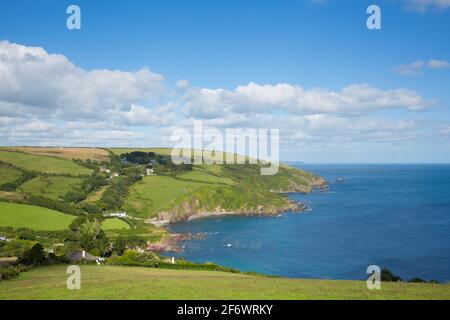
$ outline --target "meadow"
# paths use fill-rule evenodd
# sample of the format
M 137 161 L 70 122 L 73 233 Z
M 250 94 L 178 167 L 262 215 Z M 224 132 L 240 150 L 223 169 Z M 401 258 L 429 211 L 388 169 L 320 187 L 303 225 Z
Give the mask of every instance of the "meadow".
M 157 269 L 151 268 L 85 265 L 81 266 L 81 290 L 68 290 L 66 286 L 67 275 L 66 271 L 67 265 L 37 267 L 27 272 L 20 274 L 18 278 L 7 281 L 0 282 L 0 299 L 59 299 L 103 299 L 107 300 L 124 299 L 180 299 L 184 300 L 207 299 L 239 300 L 246 299 L 402 299 L 450 299 L 450 284 L 432 284 L 383 282 L 381 290 L 368 290 L 364 281 L 318 280 L 277 278 L 211 271 Z
M 36 230 L 43 230 L 48 231 L 61 230 L 67 228 L 76 217 L 72 216 L 56 211 L 45 208 L 35 206 L 4 202 L 0 202 L 0 226 L 5 226 L 17 228 L 30 228 Z
M 159 212 L 170 208 L 176 199 L 182 196 L 186 193 L 193 191 L 197 188 L 206 186 L 210 184 L 202 182 L 187 181 L 168 176 L 146 176 L 142 181 L 135 184 L 130 188 L 129 194 L 124 204 L 124 209 L 132 215 L 138 217 L 153 217 Z
M 102 228 L 104 231 L 115 230 L 126 230 L 130 229 L 130 226 L 125 222 L 120 219 L 116 218 L 108 218 L 110 219 L 105 219 L 102 223 Z
M 50 147 L 5 147 L 4 150 L 11 151 L 18 151 L 31 154 L 39 155 L 52 156 L 70 160 L 78 159 L 82 160 L 86 160 L 88 159 L 103 162 L 109 162 L 110 159 L 108 150 L 97 148 L 82 148 Z
M 20 168 L 30 171 L 34 171 L 43 173 L 58 174 L 64 174 L 76 176 L 89 174 L 93 171 L 77 164 L 72 161 L 50 156 L 39 155 L 23 153 L 23 152 L 6 151 L 2 149 L 0 152 L 0 161 L 8 163 Z
M 20 178 L 22 174 L 20 171 L 5 164 L 0 163 L 0 185 L 13 182 Z
M 17 190 L 35 196 L 40 196 L 56 200 L 61 200 L 66 193 L 77 188 L 81 186 L 83 179 L 75 177 L 57 176 L 39 176 L 32 179 L 21 185 Z

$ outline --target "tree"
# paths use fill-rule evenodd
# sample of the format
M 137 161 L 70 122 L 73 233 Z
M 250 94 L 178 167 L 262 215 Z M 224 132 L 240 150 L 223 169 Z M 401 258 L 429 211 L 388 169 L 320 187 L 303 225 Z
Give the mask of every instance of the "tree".
M 390 270 L 383 268 L 381 271 L 381 279 L 382 281 L 395 282 L 399 282 L 403 280 L 398 276 L 393 274 Z
M 79 243 L 80 247 L 90 252 L 93 250 L 102 254 L 108 250 L 108 240 L 102 228 L 102 223 L 103 219 L 99 217 L 93 216 L 85 216 L 77 219 L 73 222 L 70 226 L 71 233 L 70 240 Z
M 27 265 L 39 265 L 44 262 L 46 258 L 45 257 L 44 251 L 42 246 L 40 243 L 36 243 L 33 247 L 25 252 L 24 253 L 19 259 L 20 263 Z
M 411 279 L 407 282 L 414 283 L 426 283 L 427 281 L 417 277 L 415 277 Z
M 115 253 L 120 256 L 126 251 L 127 247 L 127 243 L 125 239 L 121 236 L 119 236 L 113 244 L 113 253 Z

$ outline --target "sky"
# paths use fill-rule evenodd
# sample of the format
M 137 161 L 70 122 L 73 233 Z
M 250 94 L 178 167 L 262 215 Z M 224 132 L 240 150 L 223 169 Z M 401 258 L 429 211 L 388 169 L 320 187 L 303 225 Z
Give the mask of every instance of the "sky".
M 170 136 L 178 128 L 192 128 L 194 120 L 202 121 L 205 126 L 222 130 L 229 128 L 280 129 L 280 159 L 290 161 L 348 163 L 421 163 L 450 162 L 450 0 L 283 0 L 279 1 L 243 0 L 126 1 L 2 0 L 0 4 L 0 145 L 103 146 L 173 146 Z M 81 30 L 68 30 L 66 8 L 73 3 L 81 8 Z M 381 30 L 369 30 L 366 25 L 368 5 L 377 4 L 381 10 Z

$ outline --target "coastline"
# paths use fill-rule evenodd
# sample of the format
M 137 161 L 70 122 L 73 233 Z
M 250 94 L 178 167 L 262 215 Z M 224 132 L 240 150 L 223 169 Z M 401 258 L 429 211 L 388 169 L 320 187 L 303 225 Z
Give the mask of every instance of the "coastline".
M 168 225 L 172 223 L 189 221 L 199 219 L 210 217 L 230 216 L 234 215 L 239 216 L 275 216 L 281 214 L 285 212 L 296 212 L 301 213 L 305 211 L 307 207 L 304 203 L 296 201 L 289 201 L 289 205 L 281 208 L 276 209 L 272 209 L 268 211 L 264 211 L 258 208 L 256 210 L 248 211 L 217 211 L 199 212 L 192 215 L 186 216 L 176 220 L 152 218 L 147 220 L 144 222 L 152 224 L 157 227 L 163 227 Z
M 238 216 L 277 216 L 284 213 L 292 212 L 300 214 L 306 212 L 308 208 L 307 204 L 299 201 L 295 201 L 288 198 L 288 194 L 307 194 L 316 191 L 324 191 L 327 187 L 327 181 L 318 176 L 311 185 L 307 189 L 301 188 L 297 185 L 290 185 L 288 190 L 279 190 L 275 193 L 286 196 L 288 200 L 286 205 L 278 208 L 265 208 L 260 205 L 255 209 L 250 210 L 246 209 L 233 211 L 228 211 L 218 207 L 216 211 L 198 211 L 194 213 L 184 215 L 175 219 L 168 218 L 167 213 L 160 213 L 158 217 L 145 220 L 145 222 L 166 230 L 168 234 L 156 243 L 148 244 L 148 250 L 152 250 L 162 252 L 174 252 L 182 250 L 178 243 L 193 238 L 203 238 L 203 234 L 199 233 L 194 235 L 190 234 L 185 234 L 171 233 L 166 227 L 172 223 L 180 222 L 184 222 L 211 217 Z
M 265 216 L 272 217 L 289 212 L 294 212 L 300 214 L 306 212 L 308 207 L 303 203 L 289 200 L 289 205 L 280 209 L 274 210 L 269 213 L 259 212 L 235 212 L 225 211 L 205 212 L 201 212 L 191 215 L 180 220 L 173 221 L 165 219 L 160 219 L 154 218 L 146 221 L 146 222 L 165 229 L 168 234 L 157 242 L 155 243 L 147 244 L 147 249 L 151 251 L 164 252 L 178 252 L 183 251 L 183 247 L 179 245 L 181 242 L 192 239 L 204 239 L 204 233 L 199 233 L 193 234 L 189 233 L 185 234 L 179 233 L 171 233 L 167 227 L 172 223 L 180 222 L 184 221 L 184 222 L 211 217 L 240 216 Z

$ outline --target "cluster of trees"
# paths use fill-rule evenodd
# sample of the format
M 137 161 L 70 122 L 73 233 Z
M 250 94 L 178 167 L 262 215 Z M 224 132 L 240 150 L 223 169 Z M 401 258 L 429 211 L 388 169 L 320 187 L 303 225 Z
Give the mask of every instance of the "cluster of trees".
M 11 262 L 3 266 L 0 266 L 0 281 L 10 279 L 18 276 L 21 272 L 29 270 L 32 266 L 40 265 L 46 263 L 48 258 L 45 254 L 43 246 L 39 243 L 36 243 L 30 247 L 30 243 L 25 241 L 14 243 L 11 246 L 9 242 L 0 241 L 0 256 L 5 256 L 5 252 L 10 253 L 6 250 L 12 250 L 7 246 L 15 247 L 13 253 L 18 257 L 18 261 Z
M 401 282 L 402 280 L 400 276 L 396 275 L 389 270 L 390 269 L 383 268 L 381 271 L 381 281 L 390 282 Z M 439 283 L 438 281 L 434 280 L 427 281 L 418 277 L 415 277 L 411 279 L 407 282 L 414 283 Z
M 22 265 L 12 264 L 14 265 L 9 265 L 1 267 L 0 268 L 0 281 L 5 280 L 11 279 L 16 277 L 22 272 L 27 271 L 30 267 Z
M 102 223 L 104 219 L 100 216 L 92 215 L 88 215 L 77 218 L 73 221 L 69 227 L 70 232 L 67 237 L 66 242 L 72 242 L 74 245 L 77 244 L 79 248 L 86 250 L 92 254 L 97 255 L 104 255 L 108 250 L 109 242 L 102 228 Z
M 176 174 L 194 169 L 192 164 L 182 164 L 178 165 L 172 162 L 172 161 L 169 157 L 163 156 L 153 152 L 133 151 L 133 152 L 121 154 L 120 158 L 124 160 L 129 163 L 137 164 L 142 165 L 152 164 L 153 169 L 154 169 L 156 174 Z
M 153 162 L 155 162 L 159 164 L 164 165 L 169 161 L 169 159 L 153 152 L 151 152 L 133 151 L 133 152 L 121 154 L 120 158 L 125 160 L 128 162 L 142 165 L 149 164 Z
M 79 165 L 90 169 L 96 170 L 96 169 L 102 164 L 94 160 L 88 159 L 85 160 L 77 159 L 72 160 Z
M 88 195 L 90 193 L 98 189 L 103 186 L 107 185 L 107 182 L 105 176 L 95 171 L 92 175 L 84 179 L 80 189 L 72 190 L 67 193 L 64 197 L 65 202 L 69 202 L 78 203 L 84 200 Z
M 102 211 L 106 211 L 119 210 L 124 202 L 128 193 L 129 187 L 134 183 L 142 179 L 142 176 L 137 174 L 128 174 L 130 175 L 122 176 L 118 177 L 111 181 L 108 187 L 100 200 L 97 205 Z

